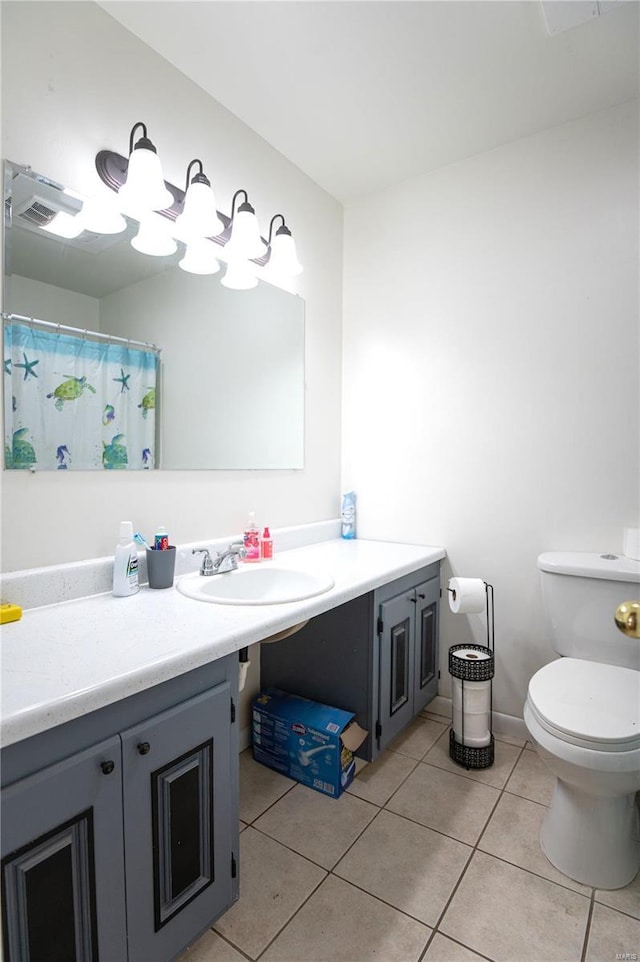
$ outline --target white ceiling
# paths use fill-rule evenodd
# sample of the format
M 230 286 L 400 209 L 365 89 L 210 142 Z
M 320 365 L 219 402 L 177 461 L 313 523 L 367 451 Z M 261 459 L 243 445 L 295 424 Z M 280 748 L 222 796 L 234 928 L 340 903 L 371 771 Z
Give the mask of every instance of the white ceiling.
M 345 202 L 532 133 L 638 97 L 638 1 L 600 5 L 604 14 L 551 36 L 539 0 L 219 0 L 105 0 L 100 6 L 210 94 L 336 198 Z M 563 5 L 577 8 L 581 0 L 567 0 Z M 597 3 L 581 4 L 597 10 Z

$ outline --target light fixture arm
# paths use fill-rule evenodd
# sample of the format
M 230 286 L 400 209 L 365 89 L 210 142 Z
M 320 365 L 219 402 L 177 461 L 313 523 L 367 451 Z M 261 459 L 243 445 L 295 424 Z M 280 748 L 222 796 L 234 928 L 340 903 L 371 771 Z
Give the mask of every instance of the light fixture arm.
M 137 122 L 132 128 L 130 135 L 129 146 L 129 157 L 134 149 L 134 138 L 135 132 L 138 128 L 142 128 L 143 134 L 142 136 L 135 145 L 136 148 L 142 148 L 147 149 L 157 154 L 157 152 L 155 147 L 148 137 L 146 125 L 142 122 Z
M 237 198 L 240 194 L 244 194 L 244 201 L 237 210 L 244 210 L 254 214 L 255 210 L 249 202 L 248 199 L 248 192 L 244 189 L 239 189 L 234 193 L 232 201 L 231 220 L 233 221 L 236 211 L 235 207 Z
M 271 244 L 273 231 L 273 225 L 277 218 L 281 218 L 282 224 L 277 233 L 281 232 L 283 228 L 288 233 L 290 233 L 286 227 L 284 216 L 281 214 L 275 214 L 271 219 L 269 227 L 269 232 L 267 244 L 270 248 Z
M 210 186 L 210 182 L 204 174 L 202 161 L 198 159 L 194 159 L 189 164 L 187 170 L 185 188 L 184 193 L 186 194 L 189 187 L 190 183 L 203 183 L 207 186 Z M 190 181 L 191 169 L 195 164 L 199 165 L 199 173 L 194 176 L 193 181 Z

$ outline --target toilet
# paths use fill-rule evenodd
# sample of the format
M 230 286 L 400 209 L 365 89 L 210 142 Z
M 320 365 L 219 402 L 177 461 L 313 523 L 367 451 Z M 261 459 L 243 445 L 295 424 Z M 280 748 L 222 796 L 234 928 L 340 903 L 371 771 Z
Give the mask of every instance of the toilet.
M 619 604 L 640 598 L 640 562 L 614 555 L 550 552 L 538 556 L 543 598 L 553 649 L 562 657 L 542 667 L 530 680 L 524 712 L 525 724 L 544 762 L 557 778 L 552 798 L 541 829 L 540 846 L 551 863 L 568 877 L 597 889 L 614 889 L 628 885 L 640 869 L 640 820 L 635 795 L 640 789 L 640 640 L 623 635 L 617 628 L 613 617 Z

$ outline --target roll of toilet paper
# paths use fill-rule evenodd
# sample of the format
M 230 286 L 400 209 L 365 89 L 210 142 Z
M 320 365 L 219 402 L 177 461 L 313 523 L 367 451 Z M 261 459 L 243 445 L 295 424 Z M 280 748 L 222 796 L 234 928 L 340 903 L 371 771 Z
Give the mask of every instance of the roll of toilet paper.
M 457 659 L 468 662 L 483 661 L 488 661 L 492 656 L 490 649 L 483 649 L 477 648 L 473 649 L 467 648 L 459 648 L 451 653 L 451 657 Z
M 631 559 L 640 561 L 640 528 L 625 528 L 623 531 L 623 552 L 624 556 Z
M 491 740 L 490 723 L 491 681 L 467 682 L 454 677 L 452 681 L 453 727 L 456 740 L 465 746 L 477 748 L 489 745 Z M 463 697 L 463 683 L 464 685 L 464 700 Z
M 484 580 L 476 578 L 451 578 L 448 583 L 449 591 L 449 603 L 452 613 L 478 613 L 484 611 L 486 606 L 486 592 Z

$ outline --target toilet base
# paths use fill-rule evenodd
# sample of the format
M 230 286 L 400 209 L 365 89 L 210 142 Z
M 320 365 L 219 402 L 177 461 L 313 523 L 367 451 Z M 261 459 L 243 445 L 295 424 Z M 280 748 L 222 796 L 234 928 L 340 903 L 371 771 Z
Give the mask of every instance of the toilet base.
M 615 889 L 623 887 L 632 881 L 640 868 L 640 821 L 634 794 L 622 796 L 598 796 L 588 794 L 557 777 L 555 790 L 541 829 L 540 844 L 548 860 L 559 870 L 574 880 L 599 889 Z

